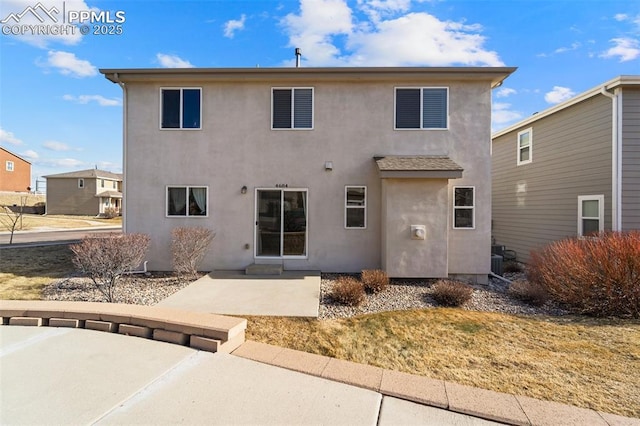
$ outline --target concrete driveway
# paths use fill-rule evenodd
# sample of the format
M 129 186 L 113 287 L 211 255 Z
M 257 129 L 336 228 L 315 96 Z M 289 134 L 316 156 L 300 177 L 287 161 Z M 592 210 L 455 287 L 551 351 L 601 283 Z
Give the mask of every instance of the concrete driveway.
M 419 424 L 428 425 L 492 425 L 497 423 L 381 395 L 377 392 L 260 363 L 232 355 L 198 351 L 187 347 L 134 337 L 83 329 L 42 327 L 0 326 L 0 424 L 194 424 L 300 424 L 363 425 Z

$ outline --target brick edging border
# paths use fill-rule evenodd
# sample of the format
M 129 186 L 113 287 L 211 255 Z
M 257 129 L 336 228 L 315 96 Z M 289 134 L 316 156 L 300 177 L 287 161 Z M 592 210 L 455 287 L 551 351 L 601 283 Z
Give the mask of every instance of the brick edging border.
M 205 313 L 198 313 L 153 306 L 87 302 L 40 301 L 26 301 L 0 300 L 0 317 L 3 325 L 17 325 L 82 328 L 145 338 L 192 347 L 199 350 L 230 353 L 241 345 L 244 341 L 247 323 L 246 319 Z

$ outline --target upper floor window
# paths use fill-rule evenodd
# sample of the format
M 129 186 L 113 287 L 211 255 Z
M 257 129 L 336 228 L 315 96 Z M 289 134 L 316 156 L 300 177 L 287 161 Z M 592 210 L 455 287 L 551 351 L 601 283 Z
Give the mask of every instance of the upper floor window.
M 103 179 L 101 179 L 101 187 L 104 188 L 105 186 L 105 180 Z
M 272 88 L 272 129 L 313 129 L 313 88 Z
M 13 172 L 14 170 L 14 162 L 12 161 L 7 160 L 6 163 L 6 171 Z
M 589 196 L 578 196 L 578 236 L 588 236 L 596 234 L 596 235 L 604 230 L 604 195 L 593 195 Z
M 161 88 L 161 129 L 201 129 L 201 88 Z
M 79 179 L 78 180 L 78 188 L 84 188 L 85 184 L 84 180 L 85 179 L 81 178 Z
M 366 228 L 366 186 L 345 186 L 345 228 L 350 229 L 362 229 Z
M 167 189 L 167 216 L 207 216 L 208 194 L 208 187 L 184 186 L 169 186 Z
M 395 129 L 448 129 L 448 88 L 396 88 L 395 97 Z
M 453 218 L 454 222 L 453 227 L 455 229 L 475 229 L 475 187 L 454 187 L 454 195 Z
M 518 133 L 517 138 L 517 144 L 518 142 L 517 151 L 517 165 L 526 164 L 532 162 L 532 128 L 529 128 Z

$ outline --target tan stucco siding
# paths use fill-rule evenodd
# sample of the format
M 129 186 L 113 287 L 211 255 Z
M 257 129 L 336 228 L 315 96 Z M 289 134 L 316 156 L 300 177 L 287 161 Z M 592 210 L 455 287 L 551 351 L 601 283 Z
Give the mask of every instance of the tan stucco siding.
M 89 215 L 97 215 L 100 211 L 100 198 L 96 197 L 96 179 L 84 178 L 84 188 L 78 188 L 78 178 L 47 178 L 46 211 L 47 214 Z
M 634 90 L 625 88 L 622 94 L 623 99 L 622 134 L 622 183 L 621 216 L 622 220 L 621 225 L 622 230 L 640 229 L 640 90 L 636 89 Z
M 599 95 L 494 139 L 492 161 L 492 234 L 495 242 L 517 252 L 518 260 L 528 262 L 531 250 L 538 249 L 556 240 L 577 235 L 578 195 L 604 195 L 604 229 L 611 229 L 611 180 L 612 108 L 610 99 Z M 517 133 L 530 127 L 533 133 L 532 163 L 517 166 Z
M 467 232 L 451 242 L 455 250 L 467 250 L 464 241 L 476 248 L 471 257 L 464 253 L 449 253 L 458 263 L 456 272 L 487 273 L 489 261 L 489 191 L 490 91 L 488 83 L 450 83 L 450 129 L 433 131 L 416 130 L 394 131 L 394 85 L 389 83 L 352 83 L 329 82 L 296 84 L 280 81 L 276 84 L 262 83 L 203 83 L 184 86 L 203 88 L 202 130 L 159 130 L 159 108 L 160 84 L 129 84 L 127 90 L 128 105 L 126 157 L 125 226 L 127 232 L 143 232 L 153 236 L 149 256 L 151 269 L 171 269 L 170 240 L 171 229 L 178 226 L 204 226 L 214 229 L 217 234 L 210 254 L 203 263 L 203 269 L 241 269 L 254 262 L 255 190 L 285 184 L 290 188 L 308 188 L 308 258 L 284 260 L 285 268 L 351 272 L 381 266 L 381 182 L 373 156 L 378 155 L 447 155 L 465 169 L 462 179 L 450 180 L 449 185 L 472 184 L 479 188 L 478 197 L 486 197 L 479 205 L 477 230 Z M 314 87 L 314 130 L 271 130 L 271 89 L 275 87 Z M 166 185 L 196 185 L 209 187 L 209 216 L 205 218 L 166 218 Z M 367 228 L 362 230 L 344 228 L 344 185 L 367 185 Z M 429 81 L 403 82 L 397 86 L 429 86 Z M 325 161 L 333 161 L 333 171 L 325 171 Z M 241 194 L 239 189 L 246 185 L 248 194 Z M 451 213 L 450 201 L 446 205 L 448 217 Z M 484 256 L 487 262 L 475 259 Z M 444 86 L 440 81 L 432 86 Z

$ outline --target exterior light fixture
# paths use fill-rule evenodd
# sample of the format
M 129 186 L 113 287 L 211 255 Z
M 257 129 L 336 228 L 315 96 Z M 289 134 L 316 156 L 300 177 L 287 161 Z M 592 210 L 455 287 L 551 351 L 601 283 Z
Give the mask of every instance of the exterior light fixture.
M 246 185 L 241 188 L 241 192 L 242 194 L 246 194 L 247 192 L 247 187 Z
M 325 170 L 329 171 L 333 170 L 333 162 L 331 161 L 326 161 L 324 167 L 325 165 Z

